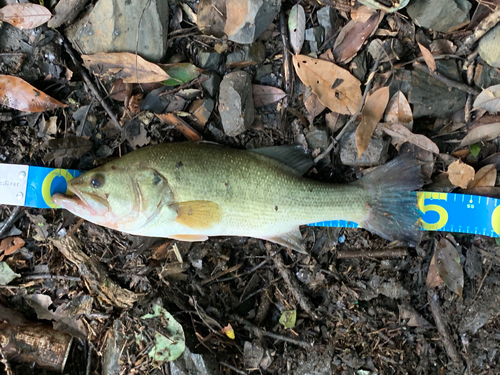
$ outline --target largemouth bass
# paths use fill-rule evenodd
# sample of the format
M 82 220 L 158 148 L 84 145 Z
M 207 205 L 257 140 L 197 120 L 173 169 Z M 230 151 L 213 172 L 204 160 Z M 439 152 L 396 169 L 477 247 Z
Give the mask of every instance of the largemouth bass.
M 214 144 L 185 142 L 150 146 L 140 149 L 88 172 L 70 181 L 67 188 L 75 195 L 55 194 L 52 198 L 56 204 L 93 223 L 135 235 L 173 238 L 186 241 L 203 241 L 212 236 L 247 236 L 271 241 L 301 252 L 305 251 L 299 226 L 320 221 L 335 220 L 353 221 L 365 228 L 387 239 L 398 239 L 415 246 L 419 238 L 417 199 L 411 192 L 422 185 L 419 163 L 408 157 L 400 157 L 376 169 L 358 181 L 346 184 L 331 184 L 301 177 L 312 165 L 311 159 L 297 146 L 281 146 L 251 150 L 238 150 Z

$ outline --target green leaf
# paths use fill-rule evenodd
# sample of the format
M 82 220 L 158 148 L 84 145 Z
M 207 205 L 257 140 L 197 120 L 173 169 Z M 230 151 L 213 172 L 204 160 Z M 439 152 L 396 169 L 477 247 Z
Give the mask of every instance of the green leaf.
M 500 237 L 497 237 L 496 239 L 495 237 L 495 241 L 498 246 L 500 246 Z
M 279 320 L 279 323 L 283 325 L 285 329 L 289 329 L 294 327 L 296 323 L 296 310 L 290 310 L 288 311 L 284 311 L 281 316 Z
M 481 147 L 477 144 L 473 144 L 469 146 L 471 153 L 472 156 L 477 157 L 479 154 L 481 150 Z
M 154 326 L 160 327 L 162 328 L 155 331 L 154 344 L 148 354 L 153 361 L 160 365 L 164 362 L 168 361 L 172 361 L 176 359 L 182 354 L 185 349 L 185 338 L 182 326 L 175 320 L 171 314 L 162 307 L 158 305 L 153 305 L 154 314 L 146 314 L 140 318 L 145 320 L 152 319 L 159 321 Z
M 0 285 L 6 285 L 16 278 L 16 277 L 20 277 L 21 275 L 14 272 L 12 270 L 9 265 L 5 262 L 0 262 Z
M 174 86 L 186 83 L 192 80 L 197 78 L 200 74 L 202 70 L 198 68 L 192 64 L 188 63 L 176 63 L 174 64 L 160 64 L 160 65 L 170 77 L 170 78 L 162 83 L 165 85 L 170 86 Z

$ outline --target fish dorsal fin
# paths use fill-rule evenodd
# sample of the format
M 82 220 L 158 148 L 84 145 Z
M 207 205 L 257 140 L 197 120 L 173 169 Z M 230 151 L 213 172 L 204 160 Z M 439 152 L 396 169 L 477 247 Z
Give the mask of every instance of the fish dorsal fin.
M 210 229 L 221 220 L 221 215 L 222 215 L 220 206 L 215 202 L 204 200 L 197 200 L 193 201 L 187 201 L 174 204 L 171 206 L 177 213 L 176 222 L 193 229 Z
M 301 146 L 275 146 L 269 147 L 248 150 L 251 152 L 266 156 L 278 162 L 287 166 L 300 175 L 303 175 L 314 163 L 312 157 L 306 152 L 305 152 Z
M 287 233 L 271 237 L 261 238 L 267 240 L 291 249 L 299 253 L 308 254 L 305 250 L 304 245 L 304 241 L 301 233 L 298 227 Z
M 169 236 L 169 238 L 180 241 L 189 242 L 199 242 L 206 241 L 208 238 L 208 236 L 204 235 L 185 235 L 180 234 L 176 235 L 173 235 Z

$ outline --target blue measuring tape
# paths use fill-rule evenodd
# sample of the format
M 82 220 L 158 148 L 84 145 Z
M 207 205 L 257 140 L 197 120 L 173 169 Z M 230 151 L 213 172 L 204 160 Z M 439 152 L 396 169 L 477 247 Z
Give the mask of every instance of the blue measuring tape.
M 418 202 L 418 206 L 422 214 L 422 230 L 453 232 L 483 235 L 493 237 L 500 237 L 500 199 L 472 195 L 449 193 L 425 192 L 415 192 Z M 79 176 L 81 172 L 74 170 L 58 169 L 7 164 L 0 164 L 0 203 L 17 205 L 38 208 L 58 208 L 52 201 L 52 195 L 56 193 L 67 193 L 67 182 L 73 178 Z M 339 220 L 308 224 L 312 226 L 358 228 L 358 223 Z

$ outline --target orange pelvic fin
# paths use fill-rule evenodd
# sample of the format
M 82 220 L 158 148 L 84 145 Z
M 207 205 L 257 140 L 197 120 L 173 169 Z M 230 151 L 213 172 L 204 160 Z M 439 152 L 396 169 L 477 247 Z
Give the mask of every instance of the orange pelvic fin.
M 197 200 L 195 201 L 189 201 L 177 203 L 172 206 L 178 214 L 175 220 L 179 223 L 193 229 L 210 229 L 221 220 L 221 215 L 222 215 L 220 206 L 216 202 L 201 200 Z

